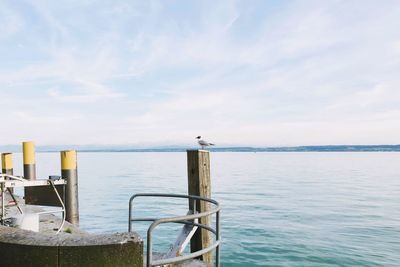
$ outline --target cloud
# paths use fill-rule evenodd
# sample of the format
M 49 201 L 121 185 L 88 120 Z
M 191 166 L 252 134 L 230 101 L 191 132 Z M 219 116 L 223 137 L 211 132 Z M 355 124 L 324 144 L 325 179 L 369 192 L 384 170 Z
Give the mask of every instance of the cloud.
M 5 138 L 3 142 L 18 143 L 20 137 L 31 133 L 46 143 L 132 143 L 139 144 L 172 142 L 184 143 L 199 134 L 212 137 L 218 143 L 261 145 L 365 143 L 395 143 L 400 130 L 397 126 L 400 116 L 398 105 L 400 100 L 398 72 L 400 68 L 398 27 L 400 8 L 395 1 L 376 2 L 367 0 L 361 5 L 355 1 L 317 1 L 272 3 L 268 1 L 209 1 L 166 3 L 159 1 L 118 1 L 107 3 L 72 1 L 53 3 L 49 1 L 35 1 L 34 3 L 15 6 L 5 2 L 2 9 L 5 31 L 0 68 L 0 96 L 8 108 L 19 107 L 19 112 L 10 112 L 8 121 L 16 133 Z M 62 120 L 73 123 L 73 130 L 63 138 L 55 138 L 51 132 L 39 132 L 19 126 L 18 121 L 34 123 L 39 127 L 55 125 L 64 130 L 66 126 L 48 117 L 49 113 Z
M 120 93 L 107 92 L 107 88 L 105 88 L 100 84 L 95 83 L 88 81 L 75 81 L 85 87 L 84 88 L 83 93 L 75 94 L 63 94 L 61 90 L 53 88 L 48 90 L 48 95 L 56 101 L 66 103 L 90 103 L 102 101 L 108 101 L 112 99 L 123 97 L 124 95 Z

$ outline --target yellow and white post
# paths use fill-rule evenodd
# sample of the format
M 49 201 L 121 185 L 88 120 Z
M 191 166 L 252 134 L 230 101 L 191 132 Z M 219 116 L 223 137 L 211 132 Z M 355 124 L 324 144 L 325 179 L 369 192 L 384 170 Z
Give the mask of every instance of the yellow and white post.
M 28 180 L 36 180 L 36 170 L 35 151 L 35 147 L 33 142 L 23 142 L 23 168 L 24 178 Z
M 13 175 L 13 166 L 12 153 L 3 153 L 1 154 L 2 166 L 2 173 L 6 174 Z
M 3 153 L 1 154 L 2 168 L 2 173 L 10 175 L 13 175 L 13 166 L 12 153 Z M 13 190 L 14 189 L 10 188 L 11 192 L 13 192 Z
M 75 150 L 60 151 L 61 161 L 61 174 L 62 178 L 66 180 L 67 182 L 65 193 L 66 220 L 71 223 L 77 225 L 79 224 L 79 214 L 78 191 L 78 186 L 77 163 L 77 154 Z

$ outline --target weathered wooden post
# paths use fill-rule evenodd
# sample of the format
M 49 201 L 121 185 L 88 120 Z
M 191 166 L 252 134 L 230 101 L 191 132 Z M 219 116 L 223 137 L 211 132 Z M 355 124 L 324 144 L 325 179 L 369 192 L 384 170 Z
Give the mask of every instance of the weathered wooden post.
M 66 220 L 71 223 L 75 225 L 79 225 L 79 214 L 78 191 L 78 186 L 77 163 L 77 156 L 75 150 L 60 151 L 61 161 L 61 177 L 67 181 L 65 193 Z
M 2 166 L 2 173 L 10 175 L 13 175 L 13 168 L 12 153 L 3 153 L 1 154 Z M 13 188 L 9 188 L 10 191 L 13 192 Z
M 188 179 L 188 191 L 189 195 L 194 195 L 209 198 L 211 198 L 210 164 L 210 155 L 209 151 L 203 150 L 188 150 L 187 153 Z M 198 229 L 191 240 L 191 252 L 195 252 L 212 245 L 212 236 L 210 232 L 204 229 Z M 196 211 L 200 213 L 209 210 L 209 203 L 202 201 L 197 201 L 196 206 Z M 213 257 L 212 252 L 202 255 L 200 259 L 210 265 L 213 265 Z M 199 223 L 209 225 L 211 225 L 211 216 L 200 218 Z M 192 201 L 189 201 L 189 209 L 194 211 Z
M 36 173 L 35 152 L 35 147 L 33 142 L 23 142 L 23 168 L 24 178 L 30 180 L 36 180 Z

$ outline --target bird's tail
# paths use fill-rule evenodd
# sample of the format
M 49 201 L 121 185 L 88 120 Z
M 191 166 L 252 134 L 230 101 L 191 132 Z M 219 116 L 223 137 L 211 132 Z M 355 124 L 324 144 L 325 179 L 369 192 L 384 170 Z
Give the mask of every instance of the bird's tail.
M 210 146 L 214 146 L 216 144 L 210 143 L 209 144 Z

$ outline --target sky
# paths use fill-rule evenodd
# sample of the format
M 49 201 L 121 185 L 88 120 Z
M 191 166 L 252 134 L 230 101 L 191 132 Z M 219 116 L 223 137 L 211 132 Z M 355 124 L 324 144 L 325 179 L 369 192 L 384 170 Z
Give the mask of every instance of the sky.
M 197 134 L 219 145 L 278 146 L 354 144 L 400 144 L 400 1 L 364 1 L 291 1 L 255 0 L 235 1 L 118 1 L 71 0 L 67 1 L 30 1 L 0 0 L 0 145 L 17 144 L 26 140 L 33 140 L 40 145 L 73 144 L 128 144 L 142 146 L 192 144 Z

